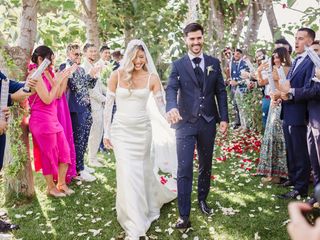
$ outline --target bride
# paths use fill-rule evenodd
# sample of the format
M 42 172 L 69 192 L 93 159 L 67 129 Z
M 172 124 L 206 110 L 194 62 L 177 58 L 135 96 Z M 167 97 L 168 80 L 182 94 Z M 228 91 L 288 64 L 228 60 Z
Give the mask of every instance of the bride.
M 158 175 L 158 171 L 171 173 L 172 176 L 176 176 L 177 162 L 174 133 L 164 119 L 165 111 L 163 88 L 150 54 L 145 44 L 140 40 L 132 40 L 128 45 L 120 68 L 112 73 L 108 83 L 105 111 L 105 123 L 104 144 L 109 149 L 113 148 L 116 160 L 116 173 L 117 185 L 116 208 L 118 221 L 126 233 L 126 239 L 135 240 L 145 235 L 153 221 L 159 218 L 162 205 L 176 198 L 176 181 L 172 178 L 165 179 Z M 116 101 L 117 109 L 111 124 L 113 102 Z

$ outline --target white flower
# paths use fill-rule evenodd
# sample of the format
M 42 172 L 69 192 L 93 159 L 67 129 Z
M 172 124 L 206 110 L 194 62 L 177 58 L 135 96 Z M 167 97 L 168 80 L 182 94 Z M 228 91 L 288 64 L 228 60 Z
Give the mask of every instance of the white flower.
M 211 71 L 214 71 L 213 66 L 214 65 L 209 65 L 211 66 L 207 66 L 206 70 L 207 68 L 207 77 L 209 75 Z

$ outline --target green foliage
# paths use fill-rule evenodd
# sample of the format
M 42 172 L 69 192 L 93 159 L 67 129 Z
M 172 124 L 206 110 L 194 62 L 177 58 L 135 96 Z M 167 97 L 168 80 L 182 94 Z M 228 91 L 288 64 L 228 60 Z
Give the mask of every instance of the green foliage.
M 28 158 L 27 153 L 26 145 L 21 141 L 22 132 L 21 123 L 23 115 L 23 110 L 18 105 L 14 105 L 16 106 L 10 108 L 11 114 L 12 115 L 8 132 L 10 136 L 10 145 L 12 157 L 12 162 L 7 166 L 6 171 L 9 177 L 16 177 L 19 173 L 24 167 L 24 165 Z M 1 43 L 0 44 L 0 54 L 4 59 L 6 63 L 6 68 L 8 71 L 9 77 L 14 72 L 16 77 L 23 74 L 19 69 L 14 63 L 12 59 L 6 52 Z

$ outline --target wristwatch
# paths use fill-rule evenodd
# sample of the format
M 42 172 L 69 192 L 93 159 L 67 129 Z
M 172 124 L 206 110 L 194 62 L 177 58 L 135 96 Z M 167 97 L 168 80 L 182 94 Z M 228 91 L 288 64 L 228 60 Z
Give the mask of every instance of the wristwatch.
M 288 93 L 288 100 L 293 100 L 293 97 L 294 99 L 293 93 L 289 92 Z

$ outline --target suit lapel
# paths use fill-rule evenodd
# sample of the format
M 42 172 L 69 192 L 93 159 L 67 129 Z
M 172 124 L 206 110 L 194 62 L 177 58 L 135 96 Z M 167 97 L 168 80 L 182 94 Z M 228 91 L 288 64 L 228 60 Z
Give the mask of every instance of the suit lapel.
M 309 60 L 309 58 L 307 55 L 304 60 L 300 63 L 294 71 L 291 77 L 292 80 L 296 74 L 302 70 Z
M 195 75 L 195 73 L 190 59 L 188 55 L 189 54 L 185 55 L 184 60 L 184 65 L 187 71 L 196 85 L 197 86 L 199 86 L 197 79 Z

